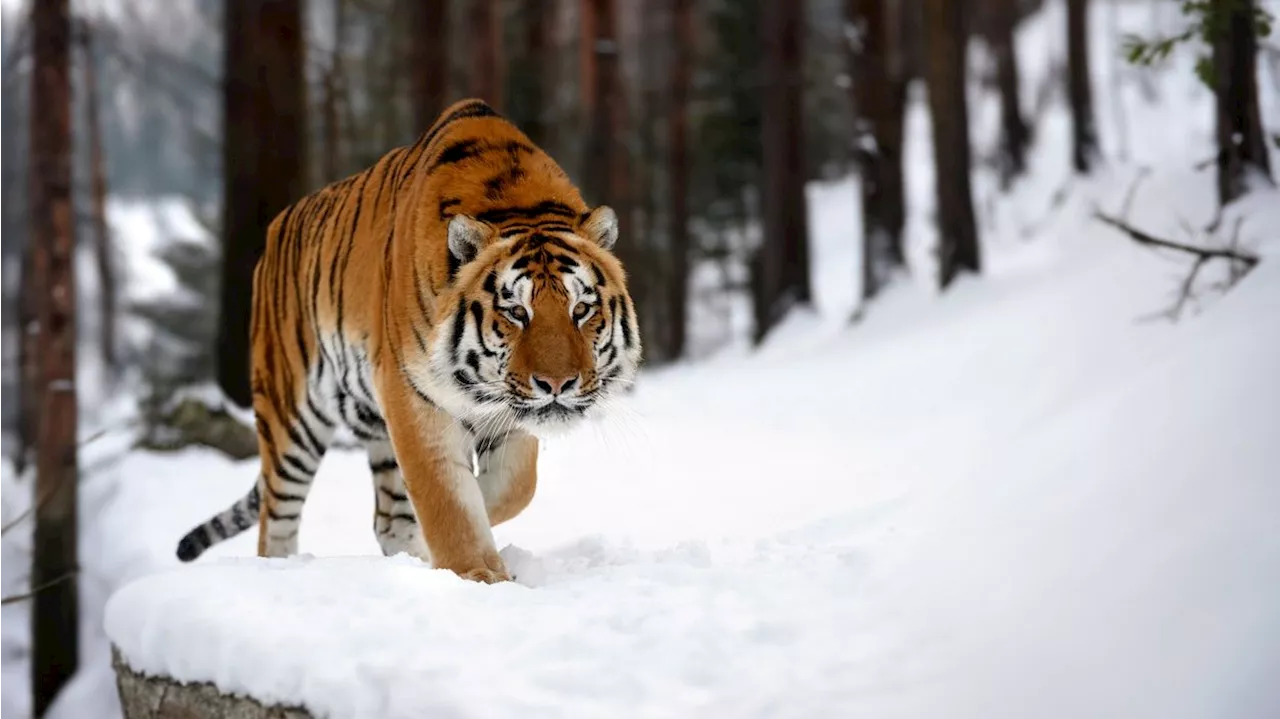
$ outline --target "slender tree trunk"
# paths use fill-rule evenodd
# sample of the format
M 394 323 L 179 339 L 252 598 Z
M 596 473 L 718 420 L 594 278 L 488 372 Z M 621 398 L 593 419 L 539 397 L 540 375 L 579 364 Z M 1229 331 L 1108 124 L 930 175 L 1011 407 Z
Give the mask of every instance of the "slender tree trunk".
M 802 99 L 803 31 L 804 3 L 799 0 L 763 0 L 760 19 L 763 44 L 763 80 L 762 125 L 763 172 L 761 197 L 764 231 L 763 243 L 754 261 L 755 319 L 754 340 L 758 345 L 794 304 L 809 303 L 808 234 L 804 185 Z
M 1026 168 L 1025 154 L 1030 135 L 1028 126 L 1023 117 L 1020 101 L 1020 76 L 1014 34 L 1017 21 L 1017 0 L 995 0 L 993 9 L 992 38 L 996 59 L 997 83 L 1000 91 L 1001 107 L 1000 179 L 1002 187 L 1007 189 L 1014 178 L 1024 173 Z
M 32 598 L 32 671 L 33 715 L 42 717 L 78 666 L 77 527 L 77 416 L 75 360 L 76 333 L 74 263 L 74 226 L 71 193 L 71 104 L 70 65 L 71 25 L 68 0 L 42 0 L 33 5 L 33 33 L 34 71 L 32 91 L 33 241 L 45 277 L 39 312 L 38 364 L 40 371 L 40 419 L 36 450 L 35 521 L 31 578 Z
M 305 123 L 302 17 L 300 0 L 239 0 L 225 4 L 224 151 L 223 281 L 217 346 L 219 384 L 230 399 L 243 406 L 250 405 L 249 357 L 250 317 L 253 272 L 265 244 L 265 232 L 272 218 L 301 195 L 304 175 Z
M 905 219 L 904 180 L 902 166 L 902 139 L 905 104 L 905 83 L 890 61 L 889 30 L 898 26 L 886 16 L 896 8 L 880 0 L 846 0 L 846 22 L 856 30 L 854 41 L 850 43 L 849 61 L 855 118 L 855 158 L 860 176 L 863 224 L 862 299 L 871 300 L 887 282 L 891 274 L 905 265 L 901 236 Z
M 1074 169 L 1080 173 L 1089 173 L 1096 161 L 1099 151 L 1092 97 L 1092 91 L 1088 52 L 1088 0 L 1067 0 L 1067 57 L 1068 91 L 1072 120 L 1072 156 Z
M 527 94 L 529 108 L 528 117 L 522 129 L 538 146 L 543 146 L 548 138 L 545 123 L 546 107 L 551 95 L 549 73 L 550 61 L 548 36 L 555 4 L 544 0 L 525 0 L 524 14 L 527 19 L 525 61 L 529 67 Z
M 411 36 L 412 84 L 415 133 L 425 133 L 446 105 L 448 91 L 448 0 L 405 0 L 413 5 L 414 31 Z
M 86 23 L 81 23 L 82 67 L 85 98 L 89 161 L 91 177 L 91 193 L 95 262 L 99 283 L 100 323 L 99 332 L 100 356 L 108 376 L 113 378 L 117 372 L 116 323 L 117 290 L 109 229 L 106 216 L 106 179 L 98 105 L 98 89 L 96 65 L 93 59 L 93 47 L 92 28 Z
M 924 0 L 924 27 L 927 51 L 925 65 L 934 147 L 939 239 L 939 284 L 945 290 L 961 271 L 979 272 L 981 262 L 972 197 L 970 174 L 971 165 L 965 84 L 965 36 L 961 4 L 953 0 Z
M 342 171 L 341 148 L 342 138 L 339 108 L 339 97 L 344 90 L 344 69 L 343 56 L 347 23 L 347 0 L 334 0 L 334 23 L 333 27 L 334 45 L 323 83 L 322 113 L 324 124 L 324 145 L 322 149 L 322 171 L 321 184 L 331 182 L 339 177 Z
M 502 112 L 504 88 L 502 49 L 501 10 L 498 0 L 469 0 L 471 96 L 482 98 L 497 111 Z
M 1218 192 L 1221 205 L 1225 205 L 1248 192 L 1249 175 L 1271 180 L 1269 154 L 1262 126 L 1258 99 L 1256 66 L 1257 44 L 1253 17 L 1255 9 L 1253 0 L 1238 0 L 1227 4 L 1224 10 L 1227 14 L 1225 31 L 1216 39 L 1213 49 L 1218 149 Z
M 668 107 L 669 176 L 670 199 L 669 218 L 670 224 L 669 235 L 672 269 L 668 284 L 669 296 L 669 338 L 667 350 L 670 359 L 677 359 L 684 354 L 687 335 L 690 258 L 692 250 L 688 225 L 689 215 L 688 198 L 689 165 L 687 119 L 691 78 L 695 49 L 695 35 L 692 0 L 673 0 L 671 12 L 674 26 L 674 53 L 670 66 L 670 96 Z

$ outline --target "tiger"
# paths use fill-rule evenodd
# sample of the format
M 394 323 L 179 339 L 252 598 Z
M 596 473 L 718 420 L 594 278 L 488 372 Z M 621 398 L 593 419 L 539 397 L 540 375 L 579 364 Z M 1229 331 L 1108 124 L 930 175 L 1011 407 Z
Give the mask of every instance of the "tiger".
M 539 439 L 573 427 L 634 381 L 643 355 L 640 331 L 624 268 L 613 251 L 620 230 L 617 214 L 607 205 L 589 206 L 563 169 L 514 125 L 478 98 L 452 103 L 413 144 L 392 149 L 363 171 L 323 187 L 280 211 L 269 224 L 264 249 L 253 273 L 250 333 L 251 395 L 262 468 L 251 490 L 229 508 L 188 532 L 178 543 L 177 558 L 189 563 L 213 545 L 258 525 L 258 557 L 286 557 L 297 553 L 301 513 L 319 464 L 340 425 L 347 427 L 367 451 L 376 500 L 372 527 L 383 555 L 406 553 L 466 579 L 490 584 L 512 579 L 495 546 L 492 528 L 522 513 L 536 492 Z

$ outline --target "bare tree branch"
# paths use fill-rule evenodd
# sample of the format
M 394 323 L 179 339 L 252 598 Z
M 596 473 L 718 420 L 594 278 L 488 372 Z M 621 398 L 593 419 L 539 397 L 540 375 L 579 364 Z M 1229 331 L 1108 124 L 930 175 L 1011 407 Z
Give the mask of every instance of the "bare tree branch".
M 1205 260 L 1217 258 L 1226 259 L 1242 263 L 1250 270 L 1260 262 L 1257 256 L 1231 248 L 1215 248 L 1197 247 L 1157 237 L 1135 227 L 1120 219 L 1095 210 L 1094 218 L 1124 233 L 1137 243 L 1149 246 L 1180 251 Z
M 40 593 L 55 586 L 59 585 L 77 576 L 79 570 L 73 570 L 63 574 L 24 593 L 13 595 L 0 599 L 0 605 L 7 605 L 24 601 L 31 599 Z

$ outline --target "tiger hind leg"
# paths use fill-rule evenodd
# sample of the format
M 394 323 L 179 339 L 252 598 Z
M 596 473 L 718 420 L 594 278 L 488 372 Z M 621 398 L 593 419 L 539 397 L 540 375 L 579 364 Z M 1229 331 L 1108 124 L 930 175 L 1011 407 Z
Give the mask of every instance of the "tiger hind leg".
M 384 556 L 390 556 L 403 552 L 430 562 L 429 554 L 411 502 L 405 489 L 402 475 L 389 440 L 370 440 L 366 444 L 373 481 L 375 497 L 374 531 Z
M 257 413 L 262 471 L 260 487 L 259 535 L 258 554 L 263 557 L 284 557 L 296 554 L 298 550 L 298 535 L 303 507 L 324 454 L 333 438 L 336 426 L 332 419 L 317 411 L 315 403 L 310 401 L 295 409 L 293 418 L 277 418 L 265 398 L 255 397 L 255 409 Z

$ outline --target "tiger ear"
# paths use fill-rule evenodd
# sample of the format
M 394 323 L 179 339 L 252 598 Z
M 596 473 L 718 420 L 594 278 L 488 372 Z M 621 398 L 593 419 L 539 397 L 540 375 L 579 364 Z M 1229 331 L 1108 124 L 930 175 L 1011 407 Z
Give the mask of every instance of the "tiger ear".
M 612 248 L 618 239 L 618 219 L 616 213 L 608 206 L 602 204 L 584 215 L 580 221 L 579 228 L 585 234 L 587 238 L 595 242 L 604 249 L 608 250 Z
M 451 218 L 448 228 L 448 248 L 452 256 L 464 264 L 472 260 L 477 254 L 491 233 L 490 226 L 466 215 L 458 214 Z

